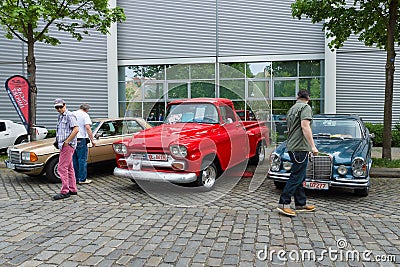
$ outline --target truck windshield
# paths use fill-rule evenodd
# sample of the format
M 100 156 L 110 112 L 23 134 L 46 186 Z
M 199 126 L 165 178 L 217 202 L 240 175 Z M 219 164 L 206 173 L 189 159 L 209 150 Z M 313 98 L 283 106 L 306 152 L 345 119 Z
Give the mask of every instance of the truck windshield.
M 217 109 L 214 105 L 206 103 L 186 103 L 184 104 L 180 104 L 170 105 L 167 111 L 167 115 L 164 123 L 209 123 L 214 124 L 219 123 L 219 117 Z

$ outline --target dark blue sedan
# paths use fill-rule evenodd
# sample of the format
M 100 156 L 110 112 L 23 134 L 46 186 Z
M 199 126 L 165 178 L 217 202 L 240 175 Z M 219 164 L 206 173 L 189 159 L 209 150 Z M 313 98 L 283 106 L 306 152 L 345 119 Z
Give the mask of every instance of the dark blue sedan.
M 319 155 L 310 157 L 309 159 L 304 187 L 310 189 L 328 190 L 330 188 L 347 188 L 354 189 L 355 194 L 362 196 L 368 196 L 370 185 L 370 171 L 372 163 L 371 154 L 373 134 L 370 134 L 360 117 L 356 115 L 345 115 L 333 114 L 331 115 L 315 115 L 312 122 L 312 129 L 315 143 L 319 151 Z M 273 180 L 277 188 L 282 188 L 289 177 L 292 163 L 286 149 L 286 141 L 279 145 L 271 155 L 270 160 L 270 167 L 267 177 Z

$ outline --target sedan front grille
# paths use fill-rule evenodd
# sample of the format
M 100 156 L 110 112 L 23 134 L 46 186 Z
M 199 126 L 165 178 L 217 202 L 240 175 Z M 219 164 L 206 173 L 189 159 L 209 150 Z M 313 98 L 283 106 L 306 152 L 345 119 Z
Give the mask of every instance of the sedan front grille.
M 9 152 L 9 160 L 13 163 L 21 163 L 21 159 L 20 152 L 19 150 L 12 150 L 12 148 Z
M 330 180 L 332 172 L 332 157 L 328 156 L 310 156 L 309 159 L 307 167 L 306 176 L 307 179 L 318 180 Z

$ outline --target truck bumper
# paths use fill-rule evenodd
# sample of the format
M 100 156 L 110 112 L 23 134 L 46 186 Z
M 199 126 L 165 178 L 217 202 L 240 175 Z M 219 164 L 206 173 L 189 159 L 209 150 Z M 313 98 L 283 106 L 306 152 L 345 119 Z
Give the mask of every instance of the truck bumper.
M 178 173 L 166 172 L 144 171 L 140 170 L 136 171 L 137 170 L 132 170 L 124 169 L 116 167 L 114 170 L 114 175 L 118 177 L 127 178 L 136 180 L 151 181 L 161 181 L 165 182 L 166 181 L 176 183 L 189 183 L 193 182 L 197 180 L 197 175 L 194 173 Z

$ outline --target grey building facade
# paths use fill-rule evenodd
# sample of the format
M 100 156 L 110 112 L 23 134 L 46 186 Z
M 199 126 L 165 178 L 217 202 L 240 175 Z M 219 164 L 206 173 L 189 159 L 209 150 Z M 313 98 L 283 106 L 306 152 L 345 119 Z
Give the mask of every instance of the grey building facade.
M 270 105 L 267 109 L 272 113 L 285 113 L 284 107 L 294 101 L 297 90 L 311 84 L 313 92 L 314 113 L 358 113 L 364 120 L 376 123 L 383 121 L 384 88 L 385 84 L 385 51 L 366 47 L 355 38 L 350 39 L 344 47 L 334 52 L 329 50 L 321 24 L 313 24 L 307 19 L 298 20 L 291 17 L 291 0 L 271 1 L 259 0 L 253 1 L 235 0 L 173 1 L 161 0 L 133 2 L 123 0 L 113 1 L 109 4 L 123 6 L 127 19 L 124 23 L 113 25 L 108 36 L 93 32 L 79 43 L 63 32 L 54 32 L 61 40 L 62 44 L 56 47 L 39 43 L 36 46 L 38 99 L 37 114 L 37 123 L 54 129 L 57 115 L 52 106 L 53 98 L 63 97 L 70 109 L 77 109 L 82 101 L 92 105 L 91 117 L 114 117 L 128 115 L 146 116 L 156 106 L 158 112 L 162 113 L 166 103 L 172 99 L 198 96 L 231 97 L 240 109 L 254 108 L 248 104 L 266 99 Z M 4 84 L 7 78 L 15 74 L 26 75 L 25 57 L 26 49 L 18 39 L 8 40 L 0 29 L 0 81 Z M 0 96 L 0 118 L 19 120 L 4 89 Z M 398 122 L 400 114 L 399 80 L 396 72 L 393 108 L 393 121 Z M 142 76 L 138 71 L 149 66 L 157 67 L 160 73 L 152 77 Z M 225 74 L 226 66 L 234 66 L 240 74 Z M 236 92 L 237 97 L 225 91 L 220 86 Z M 258 94 L 252 90 L 256 87 L 260 89 Z M 277 70 L 288 68 L 285 73 Z M 215 83 L 215 91 L 211 85 Z

